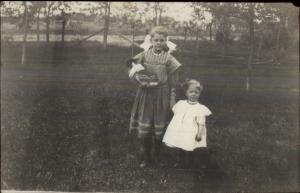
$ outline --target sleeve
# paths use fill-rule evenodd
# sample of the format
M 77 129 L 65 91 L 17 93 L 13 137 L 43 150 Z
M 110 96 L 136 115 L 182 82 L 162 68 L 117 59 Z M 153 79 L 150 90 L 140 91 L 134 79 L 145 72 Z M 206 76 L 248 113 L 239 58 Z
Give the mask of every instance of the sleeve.
M 167 66 L 167 71 L 169 75 L 173 73 L 181 66 L 183 65 L 174 57 L 175 56 L 169 55 Z
M 173 106 L 172 110 L 174 114 L 178 112 L 178 108 L 179 110 L 180 108 L 181 101 L 179 101 Z
M 203 105 L 202 111 L 204 115 L 204 116 L 208 116 L 212 114 L 212 113 L 207 107 Z
M 137 60 L 137 64 L 140 64 L 144 62 L 144 58 L 145 52 L 142 52 L 133 57 L 134 60 Z
M 206 120 L 206 117 L 212 114 L 212 113 L 206 106 L 202 105 L 198 110 L 196 117 L 196 121 L 200 124 L 205 124 Z

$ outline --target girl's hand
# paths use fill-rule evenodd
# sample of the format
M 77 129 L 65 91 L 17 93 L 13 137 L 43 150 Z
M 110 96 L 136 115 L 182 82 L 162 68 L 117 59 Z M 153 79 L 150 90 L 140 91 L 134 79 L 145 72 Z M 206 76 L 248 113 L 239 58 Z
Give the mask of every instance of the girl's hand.
M 170 100 L 170 108 L 171 110 L 176 103 L 176 100 L 174 95 L 171 95 Z
M 173 107 L 176 103 L 176 97 L 175 88 L 171 88 L 170 103 L 170 109 L 174 108 Z
M 205 125 L 199 123 L 198 117 L 196 117 L 195 120 L 198 127 L 198 130 L 196 135 L 195 140 L 199 142 L 200 141 L 202 140 L 202 133 L 205 128 L 204 129 Z
M 174 98 L 173 100 L 171 97 L 170 104 L 170 108 L 171 110 L 176 103 Z
M 195 138 L 196 141 L 198 142 L 202 140 L 201 133 L 197 133 L 196 137 Z
M 144 87 L 149 87 L 149 84 L 146 82 L 140 82 L 141 86 Z

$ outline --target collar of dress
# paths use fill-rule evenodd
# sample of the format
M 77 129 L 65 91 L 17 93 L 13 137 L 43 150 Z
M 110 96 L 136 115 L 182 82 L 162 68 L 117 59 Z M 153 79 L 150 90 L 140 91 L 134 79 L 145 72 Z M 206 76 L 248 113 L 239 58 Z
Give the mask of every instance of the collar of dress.
M 193 105 L 198 104 L 198 101 L 194 102 L 189 102 L 187 99 L 186 101 L 189 105 Z
M 153 47 L 151 50 L 154 55 L 157 56 L 159 56 L 164 52 L 162 51 L 158 54 L 154 52 L 154 51 Z

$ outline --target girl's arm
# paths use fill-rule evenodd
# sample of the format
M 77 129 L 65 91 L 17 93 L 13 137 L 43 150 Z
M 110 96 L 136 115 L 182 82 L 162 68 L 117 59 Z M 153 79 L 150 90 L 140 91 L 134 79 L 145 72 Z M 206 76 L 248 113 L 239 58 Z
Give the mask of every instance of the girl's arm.
M 179 79 L 179 73 L 177 69 L 176 71 L 175 71 L 171 74 L 169 76 L 169 83 L 170 87 L 175 89 Z
M 169 80 L 169 84 L 171 89 L 170 90 L 170 108 L 171 108 L 175 105 L 176 101 L 176 87 L 178 80 L 178 73 L 179 75 L 178 71 L 175 71 L 175 72 L 171 74 Z
M 170 87 L 175 89 L 179 80 L 179 70 L 182 65 L 171 55 L 169 55 L 167 66 L 168 78 L 168 82 Z
M 196 141 L 201 141 L 202 139 L 202 134 L 204 130 L 204 127 L 206 126 L 202 125 L 198 125 L 198 130 L 196 135 L 196 139 L 195 137 Z
M 170 107 L 174 106 L 174 105 L 176 101 L 176 86 L 179 78 L 179 74 L 178 69 L 179 71 L 180 66 L 183 66 L 171 55 L 170 54 L 168 60 L 167 64 L 168 82 L 169 85 L 171 89 L 170 100 Z
M 197 133 L 195 139 L 197 141 L 201 141 L 202 139 L 202 135 L 205 129 L 204 130 L 205 126 L 205 123 L 203 122 L 201 123 L 198 119 L 198 117 L 195 118 L 195 119 L 198 129 L 197 128 Z

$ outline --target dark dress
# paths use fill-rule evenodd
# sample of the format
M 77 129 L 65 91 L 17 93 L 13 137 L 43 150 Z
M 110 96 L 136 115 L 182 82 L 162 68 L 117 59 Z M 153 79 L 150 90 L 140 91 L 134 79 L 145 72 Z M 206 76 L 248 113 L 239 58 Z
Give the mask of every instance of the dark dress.
M 167 124 L 167 114 L 170 108 L 170 87 L 175 87 L 176 82 L 171 80 L 175 72 L 181 65 L 172 55 L 168 53 L 163 51 L 159 54 L 155 54 L 151 47 L 150 49 L 139 54 L 134 57 L 136 59 L 145 66 L 146 70 L 156 75 L 158 79 L 158 85 L 151 87 L 145 87 L 139 86 L 137 92 L 133 106 L 131 114 L 130 123 L 130 131 L 137 129 L 140 137 L 147 134 L 152 133 L 161 137 Z

